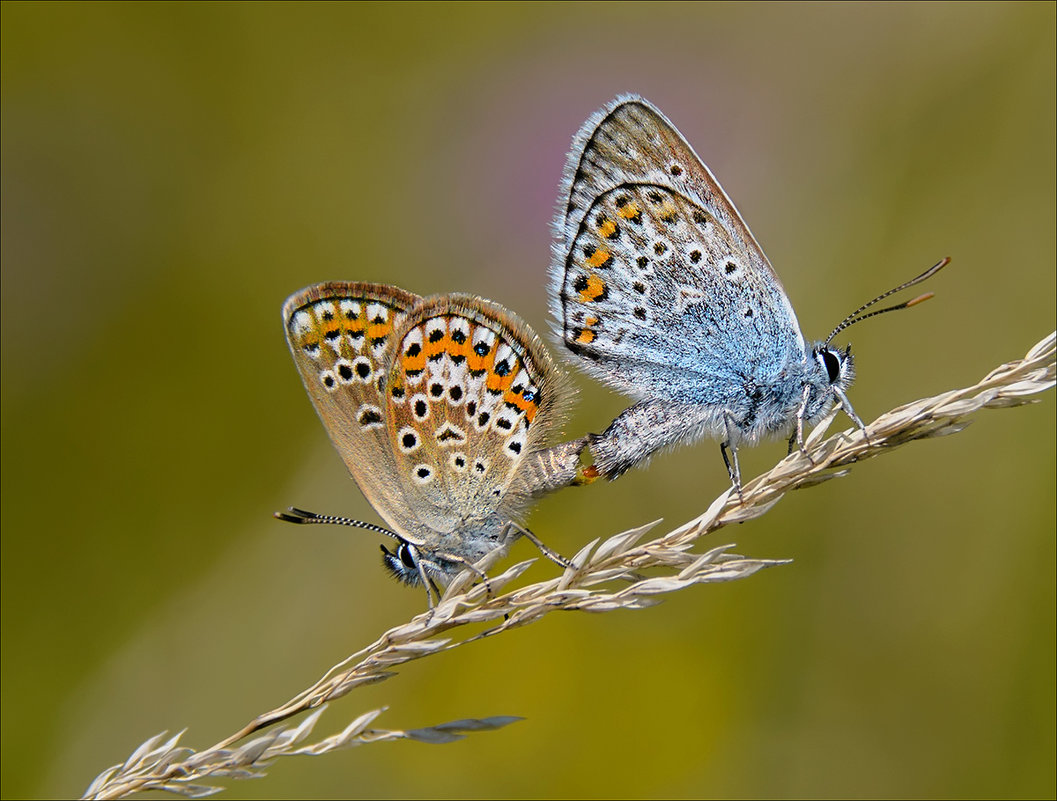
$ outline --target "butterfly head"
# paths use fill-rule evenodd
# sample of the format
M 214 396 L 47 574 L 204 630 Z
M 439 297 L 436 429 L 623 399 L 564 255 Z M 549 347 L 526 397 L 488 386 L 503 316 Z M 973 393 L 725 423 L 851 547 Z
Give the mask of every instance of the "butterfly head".
M 816 342 L 812 347 L 808 381 L 813 390 L 803 417 L 814 422 L 829 409 L 831 401 L 838 400 L 851 417 L 862 427 L 862 423 L 852 411 L 845 392 L 854 380 L 855 374 L 850 345 L 842 351 L 830 344 L 838 334 L 854 324 L 878 315 L 914 306 L 932 297 L 930 292 L 908 301 L 874 311 L 867 311 L 877 303 L 893 294 L 922 282 L 943 268 L 951 259 L 945 258 L 920 275 L 885 292 L 861 306 L 838 324 L 824 341 Z
M 421 577 L 419 573 L 418 566 L 420 559 L 417 548 L 405 540 L 401 539 L 392 551 L 383 544 L 380 546 L 383 556 L 383 565 L 390 574 L 402 582 L 410 586 L 416 586 L 421 584 Z
M 855 371 L 850 345 L 843 349 L 837 348 L 823 342 L 816 342 L 812 347 L 807 366 L 806 382 L 811 388 L 804 416 L 807 421 L 814 422 L 823 416 L 831 407 L 834 401 L 842 396 L 854 381 Z
M 813 349 L 812 356 L 820 375 L 825 377 L 825 383 L 829 386 L 836 386 L 842 390 L 847 389 L 855 379 L 854 362 L 849 344 L 843 351 L 824 343 L 817 343 Z
M 419 547 L 404 539 L 397 537 L 398 544 L 391 550 L 384 545 L 380 545 L 383 556 L 383 566 L 392 576 L 408 586 L 421 586 L 423 582 L 423 573 L 430 582 L 437 580 L 444 584 L 463 567 L 462 566 L 441 560 L 434 559 L 424 555 Z

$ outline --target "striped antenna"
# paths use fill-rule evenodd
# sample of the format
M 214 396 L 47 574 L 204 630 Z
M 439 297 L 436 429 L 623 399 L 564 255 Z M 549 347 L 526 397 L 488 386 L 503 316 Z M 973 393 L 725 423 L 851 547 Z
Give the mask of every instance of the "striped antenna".
M 885 313 L 906 308 L 909 308 L 933 297 L 933 293 L 926 293 L 903 303 L 882 309 L 873 311 L 867 314 L 861 314 L 866 310 L 877 303 L 893 294 L 925 281 L 944 267 L 950 262 L 950 258 L 946 257 L 920 275 L 896 287 L 885 292 L 866 303 L 845 318 L 831 333 L 823 343 L 827 347 L 836 335 L 850 326 L 869 318 Z

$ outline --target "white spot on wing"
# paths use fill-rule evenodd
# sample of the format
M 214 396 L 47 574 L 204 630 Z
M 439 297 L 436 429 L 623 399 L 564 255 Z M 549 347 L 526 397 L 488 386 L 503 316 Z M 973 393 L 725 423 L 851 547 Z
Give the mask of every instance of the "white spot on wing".
M 295 333 L 300 336 L 313 329 L 313 325 L 311 317 L 305 310 L 299 310 L 292 316 L 291 325 Z
M 405 426 L 398 432 L 396 440 L 397 446 L 402 453 L 406 455 L 413 453 L 419 449 L 422 443 L 421 438 L 416 430 L 410 426 Z
M 467 434 L 465 430 L 446 420 L 434 433 L 437 444 L 441 447 L 453 447 L 466 444 L 467 439 Z
M 514 436 L 509 439 L 505 446 L 504 451 L 509 458 L 513 460 L 520 459 L 522 455 L 527 437 L 527 433 L 523 427 Z
M 418 393 L 411 397 L 410 402 L 412 413 L 418 420 L 424 420 L 429 418 L 430 414 L 430 405 L 429 398 L 423 393 Z M 420 415 L 418 411 L 420 401 L 424 409 L 424 414 Z
M 482 343 L 486 344 L 491 349 L 492 344 L 496 341 L 497 337 L 495 333 L 488 329 L 480 325 L 475 331 L 473 337 L 473 343 L 475 346 Z
M 364 404 L 357 410 L 357 420 L 363 430 L 371 430 L 383 427 L 382 410 L 378 406 L 370 404 Z
M 333 369 L 335 373 L 343 384 L 350 384 L 356 382 L 357 376 L 352 363 L 345 359 L 338 359 L 335 363 Z
M 377 321 L 382 322 L 387 322 L 389 315 L 389 310 L 384 304 L 378 303 L 369 303 L 367 306 L 367 320 L 369 324 Z
M 428 340 L 431 334 L 437 332 L 446 333 L 446 326 L 444 318 L 440 317 L 436 317 L 428 320 L 424 325 Z
M 352 364 L 354 375 L 354 380 L 359 381 L 365 384 L 369 384 L 375 378 L 374 365 L 372 361 L 365 357 L 361 356 L 356 358 Z M 361 376 L 358 367 L 365 365 L 367 369 L 366 376 Z
M 511 435 L 517 427 L 520 417 L 520 412 L 504 405 L 495 416 L 492 424 L 496 432 L 503 437 L 507 437 Z

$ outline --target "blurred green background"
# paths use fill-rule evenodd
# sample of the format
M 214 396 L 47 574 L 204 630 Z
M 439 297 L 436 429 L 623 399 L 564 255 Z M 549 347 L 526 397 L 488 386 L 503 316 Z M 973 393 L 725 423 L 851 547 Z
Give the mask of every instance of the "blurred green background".
M 296 529 L 269 518 L 287 504 L 377 521 L 331 448 L 298 379 L 282 336 L 278 309 L 287 294 L 319 280 L 382 280 L 416 292 L 471 291 L 510 306 L 543 332 L 551 214 L 569 141 L 586 116 L 620 92 L 641 92 L 676 123 L 734 198 L 781 276 L 808 337 L 822 336 L 856 305 L 950 254 L 954 263 L 930 284 L 935 302 L 851 330 L 860 377 L 850 396 L 867 421 L 900 403 L 974 382 L 997 364 L 1020 356 L 1055 325 L 1055 4 L 229 4 L 4 4 L 2 24 L 2 795 L 70 796 L 156 731 L 189 728 L 186 742 L 203 748 L 309 685 L 330 665 L 423 608 L 423 594 L 397 586 L 380 569 L 376 534 Z M 539 625 L 406 667 L 398 677 L 335 702 L 319 727 L 327 735 L 367 709 L 389 705 L 378 725 L 405 729 L 468 716 L 527 715 L 527 721 L 451 745 L 389 744 L 277 764 L 262 782 L 228 782 L 228 797 L 751 797 L 1052 797 L 1055 788 L 1055 413 L 1052 393 L 1036 406 L 983 413 L 968 431 L 856 466 L 850 477 L 790 496 L 763 518 L 702 543 L 796 562 L 737 583 L 692 589 L 649 611 L 555 616 Z M 662 456 L 614 484 L 571 490 L 542 501 L 529 522 L 549 545 L 569 555 L 587 541 L 660 517 L 671 527 L 699 514 L 728 483 L 716 443 L 709 441 Z M 577 373 L 578 401 L 566 433 L 602 430 L 624 401 Z M 786 453 L 780 441 L 742 452 L 746 477 L 766 469 Z M 524 542 L 511 560 L 538 555 Z

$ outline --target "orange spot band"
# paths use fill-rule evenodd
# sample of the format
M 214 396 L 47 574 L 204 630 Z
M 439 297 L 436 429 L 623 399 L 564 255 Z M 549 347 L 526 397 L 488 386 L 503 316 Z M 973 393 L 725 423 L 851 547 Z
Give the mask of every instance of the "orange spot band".
M 587 302 L 596 300 L 603 296 L 606 292 L 605 284 L 597 275 L 590 275 L 587 279 L 587 286 L 579 292 L 580 298 L 583 302 Z
M 372 324 L 367 327 L 367 337 L 372 340 L 380 340 L 387 337 L 391 330 L 391 325 L 386 323 L 384 324 Z
M 587 260 L 587 263 L 591 266 L 596 268 L 605 266 L 611 261 L 612 257 L 608 251 L 602 248 L 597 248 Z
M 426 361 L 426 356 L 423 351 L 419 351 L 416 355 L 412 356 L 404 355 L 401 360 L 401 365 L 404 371 L 408 373 L 418 373 L 425 369 Z
M 425 354 L 427 358 L 435 356 L 448 350 L 451 344 L 447 334 L 435 341 L 430 341 L 427 335 L 423 348 Z

